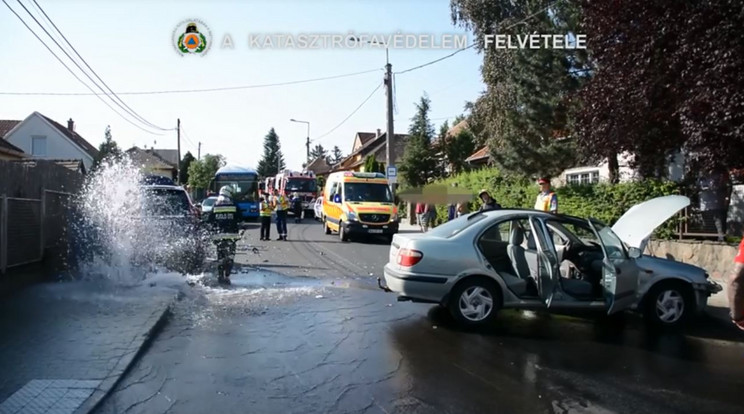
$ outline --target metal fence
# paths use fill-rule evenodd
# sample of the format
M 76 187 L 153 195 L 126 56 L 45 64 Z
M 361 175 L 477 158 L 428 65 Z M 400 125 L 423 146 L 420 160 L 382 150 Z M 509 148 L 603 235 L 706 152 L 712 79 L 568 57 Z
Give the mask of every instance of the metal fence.
M 0 195 L 0 273 L 6 273 L 7 269 L 26 264 L 41 262 L 45 258 L 45 254 L 50 251 L 59 253 L 63 251 L 67 240 L 66 232 L 70 210 L 71 193 L 47 190 L 42 190 L 40 199 L 11 197 Z

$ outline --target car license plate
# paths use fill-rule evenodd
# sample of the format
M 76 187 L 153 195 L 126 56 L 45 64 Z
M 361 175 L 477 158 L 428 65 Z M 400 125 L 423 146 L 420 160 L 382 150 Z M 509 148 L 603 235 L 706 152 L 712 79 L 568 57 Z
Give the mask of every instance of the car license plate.
M 369 229 L 368 232 L 371 233 L 383 233 L 383 230 L 381 229 Z

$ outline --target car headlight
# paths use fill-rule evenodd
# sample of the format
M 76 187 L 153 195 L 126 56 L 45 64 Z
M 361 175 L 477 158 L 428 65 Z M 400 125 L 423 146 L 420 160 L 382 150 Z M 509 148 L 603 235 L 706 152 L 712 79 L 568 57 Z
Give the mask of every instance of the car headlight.
M 353 212 L 346 212 L 345 214 L 348 221 L 357 221 L 357 217 L 355 213 Z
M 393 213 L 390 218 L 390 221 L 393 222 L 397 221 L 398 219 L 398 215 L 397 213 Z

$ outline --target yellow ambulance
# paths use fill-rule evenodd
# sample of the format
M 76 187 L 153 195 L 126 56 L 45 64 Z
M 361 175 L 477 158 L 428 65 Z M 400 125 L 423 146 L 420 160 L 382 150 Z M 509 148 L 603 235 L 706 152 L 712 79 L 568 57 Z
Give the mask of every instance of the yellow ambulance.
M 325 234 L 337 232 L 341 241 L 347 241 L 353 238 L 375 235 L 384 236 L 391 240 L 394 234 L 398 232 L 398 211 L 386 177 L 381 173 L 349 172 L 336 172 L 328 176 L 323 193 L 323 209 Z

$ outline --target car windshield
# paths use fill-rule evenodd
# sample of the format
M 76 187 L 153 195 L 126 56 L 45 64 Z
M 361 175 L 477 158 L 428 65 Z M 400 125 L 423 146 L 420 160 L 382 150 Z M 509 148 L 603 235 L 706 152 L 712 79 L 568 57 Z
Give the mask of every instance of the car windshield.
M 465 229 L 488 217 L 484 214 L 480 214 L 476 212 L 469 215 L 464 215 L 453 220 L 447 222 L 428 231 L 426 234 L 430 236 L 445 238 L 450 238 L 461 232 Z M 471 217 L 471 219 L 467 218 Z
M 287 191 L 308 192 L 313 192 L 317 191 L 317 185 L 315 179 L 288 179 L 286 186 Z
M 149 215 L 186 215 L 190 213 L 191 204 L 185 191 L 176 189 L 146 189 L 145 208 L 145 213 Z
M 256 194 L 258 190 L 258 182 L 252 179 L 231 181 L 218 179 L 216 187 L 217 191 L 224 186 L 229 186 L 233 188 L 234 192 L 233 200 L 237 202 L 241 202 L 245 201 L 254 203 Z
M 381 183 L 344 183 L 344 201 L 349 202 L 375 202 L 392 203 L 393 199 L 388 185 Z
M 209 207 L 213 206 L 216 201 L 216 199 L 214 198 L 207 198 L 209 199 L 205 199 L 202 203 L 202 206 L 207 207 Z

